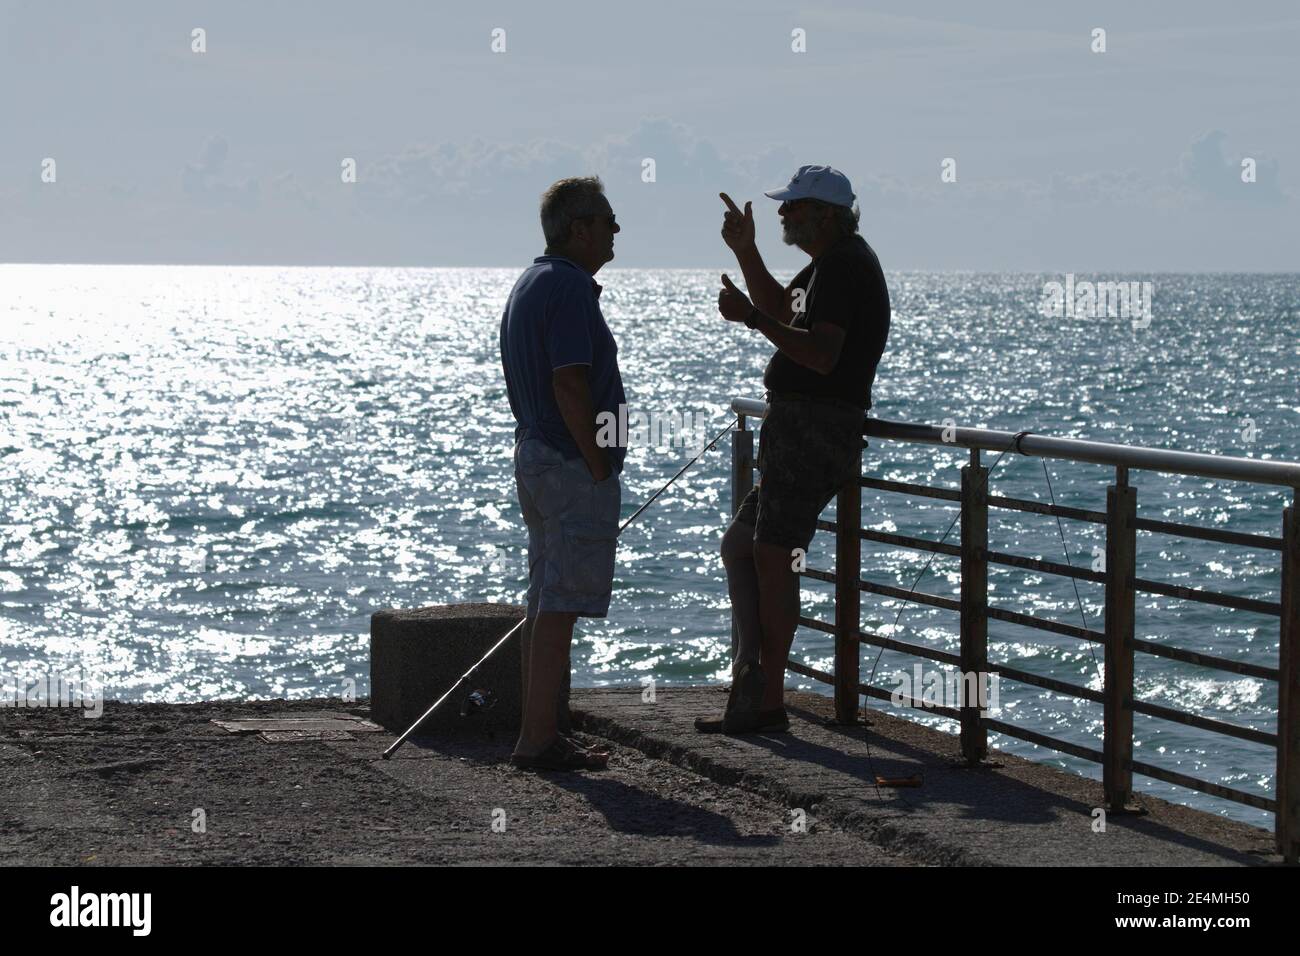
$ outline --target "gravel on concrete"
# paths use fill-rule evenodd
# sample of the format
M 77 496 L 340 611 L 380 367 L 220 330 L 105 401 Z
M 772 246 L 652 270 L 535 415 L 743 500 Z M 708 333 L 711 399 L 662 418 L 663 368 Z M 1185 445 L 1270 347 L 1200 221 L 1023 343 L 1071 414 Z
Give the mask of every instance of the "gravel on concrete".
M 1144 816 L 1108 815 L 1105 833 L 1095 832 L 1093 810 L 1102 804 L 1099 782 L 995 751 L 990 766 L 970 770 L 960 764 L 956 737 L 872 708 L 869 726 L 831 726 L 832 701 L 812 693 L 788 693 L 791 733 L 738 738 L 694 733 L 693 718 L 719 713 L 726 698 L 717 687 L 659 688 L 650 702 L 639 688 L 573 690 L 574 717 L 587 739 L 612 745 L 612 765 L 605 773 L 539 774 L 517 771 L 507 763 L 512 741 L 467 718 L 463 732 L 418 737 L 386 762 L 379 755 L 396 737 L 382 728 L 366 733 L 367 703 L 330 700 L 107 705 L 99 720 L 66 709 L 0 709 L 0 854 L 15 865 L 104 864 L 635 864 L 1224 866 L 1276 863 L 1271 832 L 1143 795 Z M 233 733 L 213 721 L 313 717 L 325 722 L 277 727 L 268 733 Z M 921 776 L 924 785 L 904 790 L 875 786 L 875 777 Z
M 694 733 L 694 717 L 719 714 L 726 698 L 714 688 L 657 689 L 653 703 L 645 700 L 639 688 L 583 690 L 573 698 L 582 728 L 724 783 L 786 804 L 816 807 L 820 820 L 856 831 L 885 848 L 906 854 L 910 859 L 941 865 L 1247 866 L 1280 862 L 1271 832 L 1144 794 L 1136 798 L 1145 815 L 1107 814 L 1105 832 L 1096 831 L 1094 809 L 1104 805 L 1099 781 L 994 750 L 988 765 L 972 770 L 961 761 L 958 737 L 873 708 L 862 711 L 870 726 L 834 726 L 831 699 L 808 692 L 786 692 L 792 727 L 789 734 L 737 737 Z M 922 777 L 921 788 L 876 787 L 875 778 Z
M 211 722 L 254 718 L 368 716 L 366 703 L 314 700 L 180 705 L 106 703 L 103 718 L 88 720 L 72 709 L 0 709 L 0 852 L 8 865 L 24 865 L 549 864 L 691 865 L 695 864 L 906 865 L 910 861 L 850 831 L 806 815 L 806 832 L 795 832 L 790 808 L 772 798 L 727 786 L 618 744 L 607 772 L 540 775 L 516 770 L 507 763 L 512 741 L 473 733 L 417 739 L 386 762 L 379 755 L 396 737 L 388 733 L 350 733 L 341 739 L 292 738 L 272 744 L 257 734 L 233 734 Z

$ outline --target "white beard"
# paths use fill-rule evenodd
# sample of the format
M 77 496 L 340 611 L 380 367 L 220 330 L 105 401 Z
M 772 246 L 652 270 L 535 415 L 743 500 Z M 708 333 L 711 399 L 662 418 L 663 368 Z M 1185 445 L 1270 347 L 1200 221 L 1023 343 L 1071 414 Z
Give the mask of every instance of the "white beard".
M 782 238 L 784 243 L 788 245 L 798 245 L 810 241 L 815 238 L 815 231 L 810 224 L 805 224 L 802 228 L 797 225 L 792 225 L 784 226 Z

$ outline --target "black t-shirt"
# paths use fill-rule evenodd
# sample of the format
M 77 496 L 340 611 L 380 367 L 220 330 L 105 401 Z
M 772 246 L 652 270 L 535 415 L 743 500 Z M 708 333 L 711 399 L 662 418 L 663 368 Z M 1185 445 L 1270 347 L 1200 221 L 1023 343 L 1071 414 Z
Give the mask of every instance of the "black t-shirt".
M 805 290 L 803 312 L 795 314 L 791 327 L 809 330 L 815 322 L 827 321 L 843 328 L 846 334 L 839 359 L 830 373 L 824 375 L 800 364 L 778 350 L 768 362 L 763 381 L 767 390 L 841 399 L 866 409 L 871 407 L 871 389 L 878 364 L 885 348 L 890 322 L 890 302 L 885 279 L 876 254 L 859 234 L 854 234 L 843 238 L 800 272 L 787 287 L 787 300 L 797 288 Z

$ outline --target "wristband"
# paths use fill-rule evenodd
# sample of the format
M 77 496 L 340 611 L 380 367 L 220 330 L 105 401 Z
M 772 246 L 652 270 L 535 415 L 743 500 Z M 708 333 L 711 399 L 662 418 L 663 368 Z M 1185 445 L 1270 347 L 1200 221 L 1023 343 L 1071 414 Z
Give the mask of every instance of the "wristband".
M 744 324 L 750 329 L 755 329 L 757 326 L 756 316 L 759 315 L 759 311 L 756 306 L 751 308 L 751 311 L 744 321 Z

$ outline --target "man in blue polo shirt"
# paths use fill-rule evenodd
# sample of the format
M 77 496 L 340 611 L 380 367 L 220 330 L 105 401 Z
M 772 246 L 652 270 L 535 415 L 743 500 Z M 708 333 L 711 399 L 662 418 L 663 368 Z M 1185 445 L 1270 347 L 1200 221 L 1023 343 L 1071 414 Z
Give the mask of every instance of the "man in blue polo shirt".
M 547 249 L 518 279 L 505 306 L 499 341 L 509 400 L 516 422 L 514 460 L 518 497 L 528 533 L 529 573 L 527 620 L 522 639 L 523 721 L 511 763 L 524 768 L 561 770 L 602 769 L 607 756 L 587 750 L 561 733 L 568 708 L 563 691 L 569 680 L 571 636 L 578 616 L 605 617 L 610 602 L 621 501 L 620 474 L 626 449 L 600 445 L 596 418 L 604 412 L 617 416 L 626 399 L 617 362 L 617 346 L 598 306 L 601 287 L 592 277 L 613 256 L 613 238 L 620 230 L 598 177 L 581 177 L 557 181 L 542 196 L 541 218 Z

